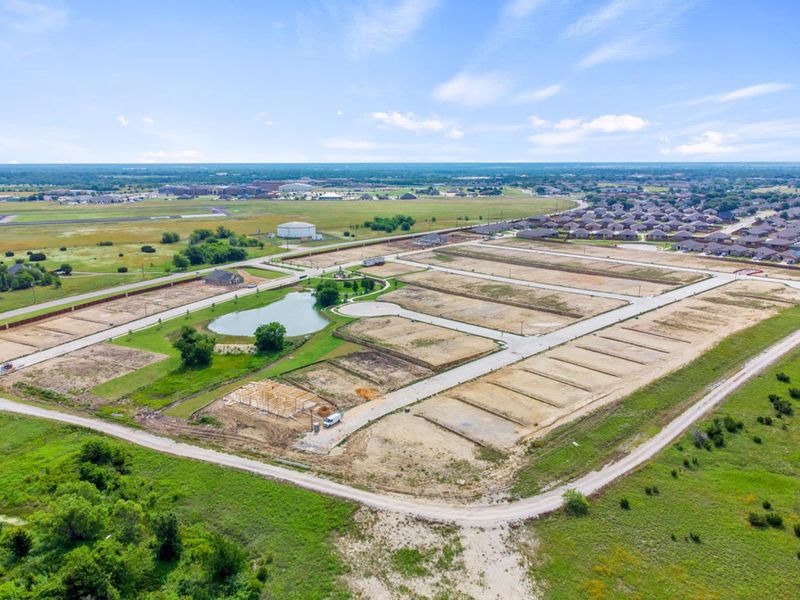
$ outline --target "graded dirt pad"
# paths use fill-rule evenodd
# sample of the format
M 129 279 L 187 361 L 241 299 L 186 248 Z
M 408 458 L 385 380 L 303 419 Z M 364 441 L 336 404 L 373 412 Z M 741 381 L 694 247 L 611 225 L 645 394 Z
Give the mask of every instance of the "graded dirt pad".
M 536 283 L 542 283 L 567 287 L 636 296 L 660 294 L 676 286 L 595 275 L 590 275 L 512 264 L 496 260 L 488 260 L 455 256 L 439 253 L 431 252 L 414 255 L 413 260 L 420 263 L 456 269 L 461 271 L 481 273 Z
M 306 414 L 300 414 L 287 418 L 264 412 L 253 407 L 237 403 L 226 405 L 224 400 L 220 398 L 201 411 L 200 415 L 212 417 L 218 422 L 219 426 L 199 434 L 208 436 L 210 440 L 227 447 L 243 449 L 251 451 L 255 448 L 287 448 L 300 432 L 308 431 L 310 427 L 310 417 Z M 198 434 L 198 429 L 183 425 L 187 433 Z
M 393 390 L 410 384 L 414 382 L 431 376 L 434 373 L 430 370 L 393 356 L 372 350 L 363 350 L 329 360 L 337 366 L 361 376 L 388 390 Z
M 520 308 L 494 302 L 473 299 L 409 285 L 382 296 L 381 300 L 397 304 L 408 310 L 472 324 L 497 330 L 526 335 L 537 335 L 558 329 L 575 321 L 575 319 L 555 314 Z
M 486 280 L 481 278 L 438 271 L 425 271 L 400 277 L 400 280 L 408 284 L 437 291 L 516 306 L 529 309 L 576 318 L 591 316 L 617 308 L 625 304 L 624 301 L 566 292 L 561 292 L 532 288 L 528 286 Z
M 284 379 L 304 389 L 309 390 L 333 404 L 340 409 L 348 408 L 378 397 L 386 390 L 375 382 L 338 367 L 331 362 L 325 361 L 284 375 Z
M 346 473 L 348 480 L 380 489 L 426 496 L 471 496 L 480 491 L 479 479 L 482 472 L 488 465 L 475 457 L 480 447 L 473 442 L 411 413 L 390 414 L 350 437 L 345 444 L 335 449 L 327 462 L 337 462 L 337 468 Z
M 790 269 L 753 263 L 746 259 L 740 261 L 728 259 L 724 260 L 704 256 L 693 253 L 687 253 L 662 250 L 655 252 L 638 250 L 627 245 L 613 246 L 596 246 L 588 244 L 553 243 L 524 241 L 511 238 L 489 242 L 490 244 L 518 246 L 528 247 L 553 252 L 559 252 L 591 257 L 601 257 L 635 261 L 670 266 L 703 269 L 731 273 L 742 270 L 760 270 L 768 276 L 786 279 L 800 279 L 800 270 Z
M 499 346 L 492 340 L 399 317 L 398 316 L 363 318 L 348 324 L 336 331 L 344 337 L 368 346 L 373 345 L 391 354 L 396 353 L 409 360 L 432 370 L 441 370 L 495 351 Z
M 285 263 L 307 267 L 318 268 L 324 268 L 363 260 L 370 257 L 385 256 L 417 248 L 408 240 L 399 240 L 401 241 L 379 243 L 353 247 L 284 260 Z
M 311 392 L 273 380 L 266 380 L 249 382 L 223 397 L 223 401 L 226 406 L 243 406 L 254 409 L 261 413 L 274 415 L 285 418 L 294 417 L 300 413 L 312 411 L 321 405 L 323 401 Z
M 415 267 L 398 263 L 388 262 L 383 265 L 371 267 L 366 267 L 361 269 L 362 272 L 368 275 L 372 275 L 378 277 L 392 277 L 413 272 L 424 268 L 423 266 Z
M 516 244 L 512 247 L 487 245 L 457 248 L 443 252 L 453 252 L 480 258 L 484 256 L 496 259 L 523 263 L 527 266 L 537 266 L 545 268 L 553 268 L 580 273 L 609 276 L 675 286 L 688 284 L 702 279 L 702 275 L 684 271 L 676 271 L 640 264 L 635 265 L 597 260 L 590 257 L 564 256 L 543 253 L 529 247 L 519 248 Z
M 422 402 L 415 410 L 415 415 L 432 422 L 477 444 L 503 450 L 509 448 L 515 444 L 519 438 L 529 433 L 529 429 L 496 414 L 447 396 L 441 395 Z
M 227 291 L 226 289 L 207 285 L 201 282 L 190 282 L 103 303 L 33 323 L 6 330 L 0 328 L 0 361 L 11 360 L 30 353 L 48 348 L 178 306 Z
M 96 397 L 87 395 L 89 390 L 96 386 L 129 373 L 166 358 L 165 355 L 105 343 L 93 345 L 61 357 L 48 360 L 2 378 L 0 383 L 10 388 L 19 381 L 43 389 L 51 390 L 64 395 L 76 396 L 80 399 L 95 403 L 100 401 Z

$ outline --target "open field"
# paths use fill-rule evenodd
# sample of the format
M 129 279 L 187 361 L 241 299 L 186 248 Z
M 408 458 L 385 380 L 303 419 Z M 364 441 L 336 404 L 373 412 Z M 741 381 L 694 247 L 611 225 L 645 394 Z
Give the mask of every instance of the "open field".
M 181 524 L 185 543 L 189 545 L 197 534 L 196 527 L 201 525 L 242 545 L 247 553 L 247 564 L 256 563 L 268 565 L 263 594 L 268 597 L 295 599 L 342 599 L 349 596 L 337 579 L 346 571 L 336 551 L 336 536 L 347 528 L 356 507 L 351 504 L 252 475 L 195 461 L 179 459 L 115 441 L 114 445 L 125 449 L 131 466 L 129 494 L 150 494 L 153 504 L 146 509 L 154 513 L 175 512 Z M 74 427 L 49 423 L 38 420 L 0 415 L 0 446 L 3 456 L 0 466 L 0 513 L 26 519 L 34 512 L 48 506 L 59 483 L 78 485 L 76 458 L 84 442 L 108 439 Z M 165 565 L 163 571 L 155 570 L 155 576 L 161 581 L 174 571 L 175 565 Z M 313 576 L 309 577 L 309 567 L 313 565 Z
M 748 260 L 737 261 L 733 259 L 720 260 L 691 253 L 674 252 L 665 250 L 645 252 L 620 246 L 607 245 L 603 246 L 586 243 L 577 244 L 563 243 L 532 242 L 509 238 L 495 242 L 500 245 L 514 245 L 551 252 L 557 252 L 573 254 L 585 258 L 597 257 L 636 261 L 661 265 L 689 268 L 705 269 L 729 273 L 744 270 L 760 269 L 766 276 L 790 279 L 800 279 L 800 270 L 783 268 L 772 265 L 755 265 Z
M 526 335 L 545 333 L 574 322 L 578 319 L 595 315 L 622 306 L 623 301 L 562 292 L 552 292 L 519 285 L 494 282 L 472 277 L 441 272 L 424 271 L 399 277 L 406 286 L 382 296 L 382 300 L 396 303 L 410 310 L 493 328 L 497 330 Z
M 82 308 L 51 318 L 24 325 L 8 330 L 0 330 L 0 361 L 12 360 L 21 356 L 79 338 L 89 334 L 123 324 L 151 314 L 218 294 L 225 290 L 199 282 L 190 282 L 111 301 L 86 308 Z
M 447 368 L 492 352 L 498 348 L 494 341 L 439 327 L 392 316 L 393 317 L 376 317 L 359 319 L 341 328 L 338 333 L 359 343 L 374 346 L 381 350 L 399 354 L 403 357 L 424 367 L 434 370 Z
M 357 246 L 306 256 L 288 259 L 284 263 L 314 268 L 325 268 L 362 260 L 370 257 L 387 255 L 410 250 L 415 248 L 409 239 L 393 242 L 388 242 Z
M 410 273 L 419 270 L 412 266 L 397 263 L 387 262 L 386 264 L 378 266 L 368 267 L 363 267 L 359 270 L 365 274 L 380 277 L 396 277 L 396 276 Z
M 788 388 L 800 382 L 800 353 L 795 353 L 736 392 L 713 413 L 642 469 L 620 480 L 591 500 L 587 517 L 569 517 L 560 512 L 528 525 L 539 542 L 531 552 L 532 574 L 548 598 L 755 598 L 766 591 L 774 598 L 797 598 L 800 594 L 800 580 L 795 576 L 800 545 L 793 529 L 800 519 L 797 501 L 800 470 L 796 452 L 800 439 L 795 415 L 776 419 L 767 396 L 772 393 L 788 399 Z M 724 445 L 709 451 L 694 447 L 693 430 L 705 431 L 714 419 L 728 416 L 743 422 L 743 431 L 731 433 L 723 429 Z M 748 512 L 764 515 L 772 510 L 783 518 L 782 527 L 755 527 L 748 523 Z M 773 426 L 760 425 L 756 418 L 772 415 Z M 778 371 L 789 375 L 788 385 L 775 379 Z M 647 496 L 645 487 L 658 488 L 659 494 Z M 629 500 L 630 510 L 620 509 L 621 498 Z M 688 539 L 690 533 L 700 536 L 697 544 Z M 796 415 L 800 405 L 791 400 Z

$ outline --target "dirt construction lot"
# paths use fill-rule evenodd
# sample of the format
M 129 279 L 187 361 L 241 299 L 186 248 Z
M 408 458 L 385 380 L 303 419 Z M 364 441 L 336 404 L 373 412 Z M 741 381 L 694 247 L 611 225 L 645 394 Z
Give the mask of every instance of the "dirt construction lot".
M 415 255 L 413 261 L 455 269 L 466 272 L 475 272 L 520 280 L 595 291 L 608 292 L 632 296 L 661 294 L 675 286 L 594 275 L 588 275 L 513 264 L 494 259 L 478 259 L 432 252 Z
M 493 282 L 478 278 L 435 271 L 425 271 L 401 277 L 406 286 L 383 296 L 383 300 L 396 303 L 409 310 L 492 328 L 497 330 L 526 335 L 542 334 L 570 324 L 581 318 L 595 315 L 624 305 L 625 301 L 569 293 L 553 292 L 518 285 Z
M 165 359 L 164 355 L 144 351 L 110 344 L 96 344 L 65 356 L 49 360 L 20 371 L 0 378 L 0 385 L 11 389 L 17 382 L 48 390 L 67 396 L 82 404 L 95 404 L 101 400 L 88 393 L 93 387 L 122 376 L 155 362 Z
M 617 247 L 611 246 L 596 246 L 584 244 L 533 242 L 513 239 L 506 239 L 489 243 L 494 244 L 516 246 L 543 250 L 551 252 L 558 252 L 574 254 L 589 257 L 601 257 L 652 263 L 669 266 L 704 269 L 731 273 L 741 270 L 760 269 L 767 276 L 788 279 L 800 279 L 800 271 L 773 266 L 757 265 L 747 260 L 736 261 L 715 259 L 711 257 L 705 257 L 697 254 L 668 251 L 645 252 L 627 247 L 623 245 Z
M 224 292 L 226 289 L 207 285 L 201 282 L 191 282 L 99 304 L 88 308 L 80 309 L 52 318 L 6 330 L 0 329 L 0 362 L 7 361 L 147 316 L 165 310 Z
M 382 317 L 365 318 L 352 322 L 337 330 L 337 334 L 347 339 L 397 355 L 426 368 L 434 370 L 442 370 L 492 352 L 498 349 L 497 344 L 492 340 L 399 317 Z
M 690 362 L 725 337 L 800 301 L 800 291 L 770 282 L 740 281 L 670 305 L 563 345 L 449 390 L 414 406 L 410 415 L 396 415 L 380 421 L 355 435 L 341 450 L 357 458 L 354 464 L 376 469 L 376 481 L 391 478 L 379 465 L 402 461 L 402 465 L 429 465 L 443 479 L 453 465 L 460 464 L 467 474 L 480 463 L 465 458 L 469 451 L 485 447 L 516 453 L 519 441 L 543 434 L 557 425 L 624 397 L 644 385 Z M 411 487 L 425 474 L 400 471 L 391 488 Z M 389 418 L 414 426 L 403 432 L 389 423 Z M 450 477 L 451 491 L 462 489 Z M 467 475 L 462 478 L 465 492 L 470 486 Z M 365 457 L 361 443 L 370 449 L 369 457 Z M 426 425 L 419 424 L 414 418 L 425 420 Z M 501 478 L 505 470 L 494 473 Z
M 363 260 L 367 258 L 388 255 L 411 250 L 415 248 L 410 240 L 401 240 L 394 242 L 389 242 L 357 246 L 329 252 L 315 254 L 286 260 L 285 263 L 314 268 L 324 268 Z

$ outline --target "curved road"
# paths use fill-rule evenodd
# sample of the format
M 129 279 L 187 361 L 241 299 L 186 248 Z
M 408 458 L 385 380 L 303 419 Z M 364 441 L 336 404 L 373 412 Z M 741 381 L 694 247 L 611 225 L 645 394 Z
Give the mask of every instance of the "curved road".
M 453 522 L 467 526 L 490 526 L 505 522 L 535 518 L 561 507 L 563 493 L 568 488 L 574 488 L 589 496 L 643 464 L 671 443 L 697 420 L 752 377 L 800 344 L 800 331 L 797 331 L 750 360 L 735 374 L 717 383 L 704 397 L 667 425 L 657 434 L 617 461 L 609 463 L 599 470 L 590 472 L 575 481 L 538 495 L 518 501 L 493 505 L 452 505 L 360 490 L 308 473 L 300 472 L 238 456 L 183 443 L 117 424 L 24 404 L 0 398 L 0 410 L 67 423 L 92 429 L 163 453 L 207 462 L 248 472 L 297 485 L 313 491 L 357 502 L 377 509 L 403 513 L 434 521 Z

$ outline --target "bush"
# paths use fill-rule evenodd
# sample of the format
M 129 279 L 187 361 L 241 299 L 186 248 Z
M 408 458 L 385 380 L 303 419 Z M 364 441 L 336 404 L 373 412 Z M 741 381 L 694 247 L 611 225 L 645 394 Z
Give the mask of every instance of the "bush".
M 113 246 L 113 242 L 111 241 L 101 241 L 97 243 L 97 246 L 102 246 L 100 247 L 109 246 Z
M 63 252 L 67 250 L 67 247 L 63 246 L 58 249 Z
M 287 329 L 279 322 L 271 322 L 271 323 L 259 326 L 255 332 L 255 345 L 257 349 L 262 352 L 267 352 L 278 351 L 282 349 L 284 345 L 284 337 Z
M 128 272 L 128 268 L 125 266 L 120 266 L 122 267 L 118 267 L 117 272 L 120 273 L 126 273 Z
M 623 498 L 621 499 L 620 500 L 620 505 L 621 509 L 626 510 L 630 510 L 630 504 L 628 499 L 627 498 Z
M 44 253 L 40 252 L 35 252 L 37 253 L 31 253 L 29 257 L 29 260 L 33 262 L 40 262 L 45 261 L 47 257 Z
M 10 551 L 15 558 L 23 558 L 28 555 L 33 545 L 33 540 L 29 533 L 25 530 L 21 528 L 14 528 L 3 532 L 2 540 L 0 545 Z
M 767 500 L 766 500 L 762 502 L 762 507 L 766 510 L 767 510 L 771 509 L 771 503 Z
M 781 516 L 777 513 L 773 511 L 774 512 L 769 512 L 766 516 L 766 521 L 771 527 L 776 528 L 783 528 L 783 520 Z
M 763 528 L 767 526 L 766 518 L 762 515 L 751 511 L 748 515 L 748 521 L 752 527 Z
M 173 264 L 177 269 L 181 270 L 185 270 L 190 266 L 190 262 L 188 258 L 182 254 L 181 253 L 173 255 L 172 260 Z
M 793 530 L 796 537 L 800 537 L 800 524 L 796 524 L 793 526 Z
M 180 235 L 176 232 L 165 232 L 162 234 L 161 243 L 164 244 L 168 244 L 175 243 L 180 241 Z
M 782 372 L 778 372 L 776 375 L 776 379 L 781 382 L 785 383 L 789 383 L 790 381 L 790 377 L 786 374 Z
M 144 253 L 154 253 L 157 251 L 156 250 L 153 246 L 149 245 L 143 245 L 140 250 Z
M 789 392 L 790 397 L 793 399 L 800 399 L 800 389 L 796 388 L 789 388 L 788 392 Z
M 12 257 L 15 255 L 14 252 L 9 250 L 4 253 L 6 257 Z
M 178 524 L 177 516 L 173 513 L 161 515 L 156 518 L 153 524 L 153 528 L 157 543 L 156 548 L 156 555 L 159 561 L 170 562 L 177 560 L 180 557 L 182 549 L 182 544 Z
M 769 399 L 773 406 L 776 412 L 776 414 L 779 418 L 783 415 L 791 416 L 793 413 L 793 408 L 790 402 L 774 394 L 770 394 Z
M 761 444 L 762 443 L 762 439 L 761 437 L 757 435 L 752 437 L 753 442 L 757 444 Z
M 589 505 L 588 501 L 584 495 L 575 489 L 570 489 L 565 491 L 563 495 L 564 503 L 564 509 L 567 514 L 575 516 L 582 516 L 587 514 L 589 509 Z
M 723 425 L 726 431 L 731 433 L 735 433 L 739 431 L 744 427 L 744 423 L 729 416 L 725 416 L 723 421 Z
M 73 268 L 70 264 L 66 263 L 63 263 L 58 269 L 63 275 L 67 275 L 67 276 L 71 274 L 73 270 Z

